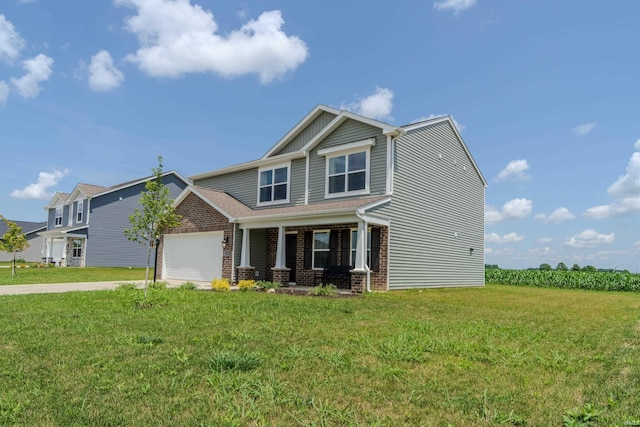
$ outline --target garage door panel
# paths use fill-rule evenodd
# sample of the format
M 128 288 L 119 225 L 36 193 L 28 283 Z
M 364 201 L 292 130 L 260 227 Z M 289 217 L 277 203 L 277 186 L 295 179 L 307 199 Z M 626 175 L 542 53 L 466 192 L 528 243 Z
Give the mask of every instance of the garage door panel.
M 223 231 L 218 232 L 196 233 L 190 233 L 171 235 L 165 235 L 163 257 L 163 278 L 167 279 L 199 281 L 209 281 L 222 276 L 222 245 Z

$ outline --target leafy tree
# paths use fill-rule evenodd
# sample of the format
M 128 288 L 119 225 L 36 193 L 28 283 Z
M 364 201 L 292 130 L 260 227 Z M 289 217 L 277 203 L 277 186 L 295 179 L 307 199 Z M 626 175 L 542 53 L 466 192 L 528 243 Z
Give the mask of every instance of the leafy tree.
M 155 179 L 148 181 L 145 185 L 145 191 L 141 192 L 140 203 L 142 206 L 142 212 L 137 207 L 128 219 L 132 226 L 123 231 L 126 237 L 131 241 L 137 242 L 147 249 L 147 260 L 144 287 L 144 295 L 146 299 L 150 262 L 152 249 L 156 247 L 161 236 L 170 228 L 179 226 L 181 222 L 181 217 L 175 211 L 169 190 L 162 182 L 163 167 L 162 156 L 158 156 L 158 167 L 152 169 Z
M 496 264 L 485 264 L 485 269 L 499 269 L 500 267 Z
M 561 271 L 567 271 L 568 269 L 568 267 L 562 262 L 561 262 L 557 264 L 556 269 L 556 270 Z
M 577 264 L 574 264 L 571 269 L 573 271 L 581 271 L 581 267 Z
M 582 268 L 584 269 L 581 270 L 588 272 L 597 272 L 597 268 L 593 266 L 589 265 L 586 266 Z
M 544 263 L 540 265 L 539 269 L 542 270 L 550 270 L 552 269 L 551 265 L 547 263 Z
M 0 215 L 0 219 L 7 225 L 8 229 L 7 231 L 0 240 L 0 250 L 9 253 L 13 253 L 12 270 L 12 278 L 14 278 L 16 274 L 16 253 L 21 252 L 28 248 L 30 245 L 22 232 L 22 228 L 15 223 L 5 218 L 4 216 Z

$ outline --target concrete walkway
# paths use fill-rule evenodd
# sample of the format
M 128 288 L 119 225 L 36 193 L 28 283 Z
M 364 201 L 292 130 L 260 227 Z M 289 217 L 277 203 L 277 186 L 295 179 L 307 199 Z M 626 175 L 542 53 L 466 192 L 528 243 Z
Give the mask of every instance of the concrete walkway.
M 125 281 L 119 281 L 117 282 L 87 282 L 69 283 L 47 284 L 2 285 L 0 285 L 0 295 L 38 294 L 41 293 L 58 293 L 76 291 L 90 291 L 116 289 L 122 282 L 131 283 L 135 283 L 141 288 L 144 282 L 134 281 L 135 282 Z M 211 289 L 211 283 L 196 283 L 199 289 Z M 169 287 L 176 287 L 185 282 L 181 281 L 179 282 L 169 282 Z

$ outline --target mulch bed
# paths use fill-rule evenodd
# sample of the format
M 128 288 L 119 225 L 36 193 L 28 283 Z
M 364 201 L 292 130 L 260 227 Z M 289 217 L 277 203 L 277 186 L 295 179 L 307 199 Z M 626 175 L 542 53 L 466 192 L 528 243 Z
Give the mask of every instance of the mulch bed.
M 291 288 L 279 288 L 275 289 L 275 294 L 283 294 L 301 296 L 326 297 L 324 298 L 347 298 L 358 297 L 362 294 L 352 293 L 339 293 L 331 295 L 312 295 L 308 290 Z

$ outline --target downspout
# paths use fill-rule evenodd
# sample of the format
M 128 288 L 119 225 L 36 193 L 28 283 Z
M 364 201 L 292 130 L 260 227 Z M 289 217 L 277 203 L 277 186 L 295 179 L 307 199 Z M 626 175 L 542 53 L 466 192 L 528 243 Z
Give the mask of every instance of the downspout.
M 366 253 L 367 247 L 366 249 L 367 241 L 366 235 L 368 228 L 368 223 L 361 212 L 359 208 L 357 211 L 356 209 L 356 214 L 357 218 L 363 221 L 364 225 L 365 234 L 364 241 L 364 249 Z M 366 292 L 369 293 L 371 292 L 370 283 L 370 270 L 369 266 L 365 263 L 366 273 Z

